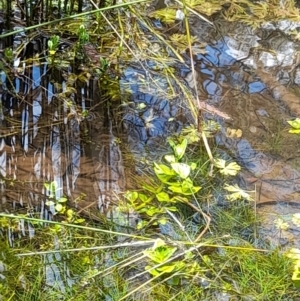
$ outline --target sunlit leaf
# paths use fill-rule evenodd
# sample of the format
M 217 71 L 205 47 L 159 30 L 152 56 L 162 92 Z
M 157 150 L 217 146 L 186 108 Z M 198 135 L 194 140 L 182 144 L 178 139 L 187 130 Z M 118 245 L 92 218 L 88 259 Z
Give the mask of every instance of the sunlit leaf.
M 173 155 L 166 155 L 164 156 L 165 160 L 169 163 L 173 163 L 176 162 L 175 156 Z
M 216 159 L 214 163 L 216 167 L 220 169 L 220 173 L 225 175 L 229 175 L 233 176 L 237 174 L 241 169 L 241 168 L 236 162 L 232 162 L 227 165 L 226 166 L 226 161 L 222 159 Z
M 226 184 L 224 188 L 226 190 L 231 193 L 225 197 L 230 201 L 235 201 L 240 199 L 244 199 L 250 201 L 252 201 L 253 200 L 251 196 L 246 192 L 235 184 L 236 185 L 230 185 Z
M 187 178 L 189 175 L 191 170 L 190 166 L 184 163 L 172 163 L 171 165 L 173 169 L 179 176 L 180 177 L 183 179 Z
M 287 230 L 289 228 L 289 224 L 286 222 L 285 222 L 280 218 L 279 218 L 274 221 L 275 225 L 276 228 L 280 230 Z
M 292 220 L 293 224 L 299 227 L 300 227 L 300 213 L 296 213 L 292 215 Z

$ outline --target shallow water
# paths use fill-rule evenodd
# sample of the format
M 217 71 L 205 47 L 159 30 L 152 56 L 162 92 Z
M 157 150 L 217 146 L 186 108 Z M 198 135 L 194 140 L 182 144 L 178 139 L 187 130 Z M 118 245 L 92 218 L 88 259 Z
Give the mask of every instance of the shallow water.
M 207 54 L 199 55 L 195 68 L 198 73 L 198 84 L 201 98 L 216 106 L 230 116 L 232 120 L 226 121 L 219 120 L 223 130 L 216 136 L 219 147 L 227 149 L 229 153 L 243 168 L 241 185 L 249 191 L 255 191 L 256 206 L 260 205 L 257 210 L 267 219 L 263 229 L 264 236 L 269 238 L 274 243 L 274 228 L 274 221 L 280 217 L 281 205 L 277 203 L 286 204 L 283 215 L 298 213 L 300 209 L 297 205 L 300 201 L 300 164 L 299 160 L 300 150 L 300 136 L 288 133 L 289 127 L 286 121 L 294 119 L 299 113 L 298 71 L 299 67 L 298 56 L 299 42 L 294 42 L 285 34 L 285 30 L 291 26 L 299 27 L 300 24 L 293 24 L 280 22 L 272 28 L 267 26 L 259 30 L 254 30 L 245 25 L 237 26 L 231 23 L 221 22 L 217 31 L 207 25 L 201 26 L 201 21 L 197 21 L 193 33 L 202 39 L 202 30 L 206 31 L 205 42 L 214 41 L 206 48 Z M 289 230 L 285 231 L 288 236 L 293 237 L 290 242 L 296 240 L 295 231 Z M 237 137 L 231 134 L 232 130 L 241 130 L 243 136 Z M 209 31 L 213 38 L 207 37 Z M 209 119 L 214 117 L 207 115 Z

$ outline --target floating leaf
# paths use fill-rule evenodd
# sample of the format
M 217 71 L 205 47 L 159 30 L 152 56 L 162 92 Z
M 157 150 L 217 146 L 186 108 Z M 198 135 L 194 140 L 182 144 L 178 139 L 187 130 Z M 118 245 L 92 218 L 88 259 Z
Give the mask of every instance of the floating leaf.
M 300 213 L 296 213 L 292 215 L 292 220 L 293 224 L 299 227 L 300 227 Z
M 240 129 L 235 129 L 227 128 L 226 131 L 226 136 L 230 138 L 241 138 L 242 136 L 242 130 Z
M 236 185 L 230 185 L 226 184 L 224 188 L 226 190 L 229 192 L 231 192 L 231 194 L 226 196 L 226 198 L 230 201 L 235 201 L 240 199 L 244 199 L 249 201 L 253 200 L 249 194 L 235 184 Z
M 289 228 L 289 224 L 288 223 L 283 221 L 283 219 L 279 218 L 274 221 L 274 222 L 277 229 L 282 230 L 287 230 Z
M 216 167 L 220 169 L 220 173 L 225 175 L 229 175 L 233 176 L 237 174 L 241 169 L 241 168 L 236 162 L 232 162 L 227 165 L 226 166 L 226 161 L 222 159 L 218 159 L 214 161 Z
M 175 22 L 176 18 L 176 10 L 171 8 L 164 8 L 164 9 L 153 11 L 155 12 L 150 13 L 150 17 L 153 17 L 159 19 L 163 22 L 168 23 L 166 24 L 171 24 Z

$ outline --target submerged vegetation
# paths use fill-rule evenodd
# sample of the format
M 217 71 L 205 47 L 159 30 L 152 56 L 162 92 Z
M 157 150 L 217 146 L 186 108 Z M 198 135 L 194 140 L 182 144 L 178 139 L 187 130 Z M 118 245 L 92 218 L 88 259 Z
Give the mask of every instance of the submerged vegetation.
M 0 300 L 179 300 L 297 300 L 300 275 L 299 252 L 293 249 L 289 254 L 261 239 L 259 235 L 260 220 L 256 213 L 256 191 L 246 191 L 239 186 L 238 175 L 242 168 L 233 159 L 219 151 L 214 142 L 214 136 L 220 129 L 219 124 L 205 117 L 206 112 L 227 119 L 226 114 L 200 100 L 192 56 L 205 52 L 205 45 L 189 33 L 189 17 L 193 15 L 210 25 L 217 13 L 230 21 L 241 21 L 257 28 L 262 22 L 286 19 L 299 22 L 299 11 L 292 0 L 242 1 L 197 1 L 176 2 L 166 8 L 156 9 L 151 2 L 136 1 L 110 6 L 101 2 L 99 6 L 91 1 L 85 4 L 89 12 L 82 13 L 83 7 L 81 1 L 49 6 L 48 1 L 44 10 L 31 4 L 21 11 L 25 28 L 14 30 L 7 27 L 1 38 L 6 38 L 12 35 L 23 42 L 15 44 L 6 39 L 1 64 L 3 87 L 20 107 L 29 104 L 24 87 L 17 87 L 16 80 L 26 74 L 26 68 L 45 65 L 50 75 L 49 80 L 54 94 L 43 105 L 51 111 L 51 123 L 40 127 L 58 133 L 62 124 L 72 145 L 85 144 L 79 151 L 89 153 L 95 151 L 101 154 L 105 151 L 104 139 L 92 142 L 90 129 L 93 125 L 98 133 L 103 126 L 109 128 L 106 137 L 118 156 L 107 156 L 110 169 L 118 169 L 112 159 L 119 160 L 121 155 L 116 151 L 119 145 L 126 145 L 126 140 L 114 136 L 113 130 L 123 122 L 130 137 L 133 118 L 139 117 L 147 137 L 158 132 L 154 109 L 144 112 L 149 105 L 144 97 L 135 101 L 131 95 L 141 93 L 173 102 L 183 110 L 179 130 L 170 129 L 164 146 L 168 151 L 161 154 L 157 141 L 156 159 L 147 158 L 147 153 L 141 161 L 146 167 L 133 177 L 134 187 L 117 194 L 107 212 L 91 212 L 88 207 L 98 202 L 87 197 L 83 190 L 73 199 L 66 188 L 49 173 L 32 183 L 29 179 L 18 179 L 1 170 L 1 187 L 30 192 L 22 196 L 37 195 L 27 201 L 23 199 L 20 208 L 13 205 L 1 208 L 0 219 Z M 24 131 L 26 126 L 13 120 L 13 115 L 1 108 L 1 124 L 10 125 L 9 131 L 3 134 L 4 138 L 14 137 L 16 131 Z M 38 25 L 31 12 L 33 8 L 50 13 Z M 191 69 L 192 82 L 184 81 L 180 75 L 180 69 Z M 287 121 L 292 127 L 291 133 L 299 133 L 299 120 Z M 278 236 L 288 226 L 286 221 L 277 221 Z M 178 116 L 167 114 L 166 123 L 171 125 Z M 8 14 L 11 10 L 10 1 L 1 4 Z M 298 216 L 293 216 L 293 225 L 299 227 Z M 61 159 L 60 164 L 76 170 L 76 164 L 70 167 Z M 90 95 L 100 100 L 95 103 L 89 99 Z M 89 206 L 77 207 L 88 200 Z M 68 155 L 76 156 L 74 147 Z M 36 48 L 35 40 L 43 41 Z M 32 53 L 28 54 L 28 46 L 32 46 Z M 39 200 L 38 206 L 31 200 Z M 13 204 L 20 201 L 14 198 Z M 47 118 L 46 114 L 39 119 Z

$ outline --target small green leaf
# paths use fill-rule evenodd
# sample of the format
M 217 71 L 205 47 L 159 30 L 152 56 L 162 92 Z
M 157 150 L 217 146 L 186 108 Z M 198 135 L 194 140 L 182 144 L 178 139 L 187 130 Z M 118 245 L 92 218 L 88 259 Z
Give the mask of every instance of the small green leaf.
M 69 200 L 65 197 L 61 197 L 58 201 L 59 203 L 63 203 L 68 201 Z
M 148 199 L 148 196 L 144 194 L 140 193 L 139 192 L 138 196 L 140 200 L 144 203 L 146 203 Z
M 172 177 L 173 176 L 169 176 L 164 174 L 156 174 L 156 175 L 158 178 L 162 183 L 166 183 L 167 184 Z
M 173 263 L 172 265 L 164 265 L 156 269 L 159 271 L 163 273 L 169 273 L 173 272 L 176 267 Z
M 191 163 L 190 166 L 191 170 L 195 170 L 197 166 L 197 164 L 195 163 Z
M 142 185 L 142 188 L 152 193 L 156 193 L 157 192 L 157 188 L 146 184 Z
M 163 202 L 169 202 L 170 200 L 169 195 L 165 192 L 161 192 L 157 194 L 156 193 L 156 197 L 158 201 Z
M 143 253 L 143 254 L 156 263 L 162 263 L 166 261 L 174 254 L 177 249 L 176 247 L 162 246 L 160 246 L 153 250 L 154 249 L 146 250 Z
M 64 206 L 60 204 L 56 204 L 55 206 L 55 210 L 60 213 L 63 213 L 65 210 L 65 206 Z
M 145 212 L 147 215 L 151 217 L 157 214 L 163 213 L 163 209 L 158 208 L 153 206 L 149 207 L 143 208 L 139 211 L 142 213 Z
M 131 202 L 135 202 L 137 199 L 139 195 L 137 192 L 133 191 L 127 191 L 124 196 L 125 198 Z
M 181 186 L 175 185 L 173 184 L 168 187 L 171 191 L 177 193 L 185 195 L 191 195 L 197 192 L 202 188 L 198 186 L 194 186 L 193 183 L 190 178 L 186 178 L 180 185 Z
M 162 174 L 172 176 L 176 175 L 176 174 L 172 169 L 167 166 L 163 164 L 160 164 L 154 163 L 154 170 L 157 176 L 158 174 L 160 175 Z
M 185 139 L 179 144 L 178 144 L 174 147 L 173 148 L 175 154 L 175 158 L 176 156 L 177 160 L 180 160 L 184 155 L 186 150 L 187 144 L 187 139 Z

